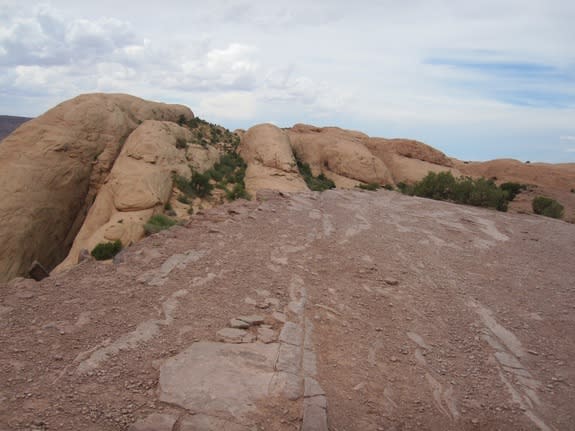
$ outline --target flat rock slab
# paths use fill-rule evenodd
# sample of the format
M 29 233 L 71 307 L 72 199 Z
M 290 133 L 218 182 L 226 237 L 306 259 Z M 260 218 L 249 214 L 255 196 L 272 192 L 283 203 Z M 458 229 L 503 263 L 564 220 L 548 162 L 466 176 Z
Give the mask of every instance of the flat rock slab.
M 173 428 L 178 418 L 178 416 L 174 414 L 164 414 L 154 413 L 146 418 L 135 423 L 127 430 L 130 431 L 172 431 Z
M 159 397 L 161 401 L 175 404 L 189 411 L 232 420 L 239 424 L 245 414 L 254 411 L 256 402 L 271 395 L 271 383 L 274 376 L 274 364 L 278 356 L 279 344 L 230 344 L 211 342 L 199 342 L 191 345 L 188 349 L 166 361 L 160 370 L 159 389 Z
M 218 339 L 223 342 L 232 343 L 249 343 L 254 340 L 254 336 L 248 332 L 242 329 L 236 328 L 224 328 L 217 332 Z
M 236 319 L 244 322 L 251 326 L 263 324 L 264 322 L 264 317 L 260 315 L 249 315 L 247 316 L 241 316 Z

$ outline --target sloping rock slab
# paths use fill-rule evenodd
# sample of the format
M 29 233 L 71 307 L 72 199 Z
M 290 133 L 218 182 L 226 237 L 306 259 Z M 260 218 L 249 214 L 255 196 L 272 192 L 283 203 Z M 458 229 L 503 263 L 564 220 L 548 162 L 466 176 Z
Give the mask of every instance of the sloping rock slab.
M 188 349 L 166 361 L 160 370 L 159 397 L 161 401 L 175 404 L 193 413 L 202 413 L 223 418 L 232 418 L 240 423 L 245 414 L 255 410 L 255 402 L 270 395 L 271 382 L 274 375 L 274 364 L 278 355 L 279 344 L 231 344 L 212 342 L 199 342 L 191 345 Z

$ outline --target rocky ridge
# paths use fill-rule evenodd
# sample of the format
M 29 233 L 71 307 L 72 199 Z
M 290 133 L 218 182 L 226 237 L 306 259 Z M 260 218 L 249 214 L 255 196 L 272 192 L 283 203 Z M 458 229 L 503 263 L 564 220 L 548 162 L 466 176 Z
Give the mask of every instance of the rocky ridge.
M 76 264 L 99 243 L 120 240 L 125 247 L 144 237 L 144 224 L 153 214 L 168 213 L 181 221 L 189 219 L 191 212 L 222 203 L 227 190 L 216 190 L 214 198 L 188 200 L 175 186 L 175 177 L 189 179 L 192 172 L 201 173 L 211 168 L 226 151 L 238 150 L 247 163 L 245 186 L 252 195 L 267 189 L 289 192 L 309 190 L 297 164 L 307 164 L 313 175 L 326 177 L 339 188 L 354 188 L 361 184 L 374 183 L 391 187 L 420 180 L 431 171 L 492 178 L 499 182 L 514 181 L 529 185 L 529 191 L 521 194 L 511 205 L 511 211 L 531 212 L 531 199 L 540 193 L 555 198 L 566 206 L 566 220 L 575 219 L 575 165 L 524 164 L 516 161 L 503 160 L 481 163 L 471 163 L 458 161 L 421 142 L 403 139 L 372 138 L 363 133 L 334 127 L 318 127 L 300 124 L 284 129 L 268 124 L 257 125 L 246 131 L 231 132 L 196 118 L 188 107 L 146 101 L 128 95 L 112 94 L 88 94 L 64 102 L 41 116 L 26 123 L 4 140 L 0 149 L 0 235 L 5 243 L 0 255 L 0 280 L 7 280 L 17 275 L 26 275 L 32 263 L 36 260 L 48 270 L 64 270 Z

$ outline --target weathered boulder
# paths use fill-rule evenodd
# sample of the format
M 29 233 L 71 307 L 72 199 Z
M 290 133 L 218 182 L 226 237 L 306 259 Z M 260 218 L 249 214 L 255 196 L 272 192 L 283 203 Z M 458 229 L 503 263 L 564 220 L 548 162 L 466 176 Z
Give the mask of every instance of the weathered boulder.
M 179 105 L 169 105 L 147 101 L 132 96 L 120 94 L 88 94 L 80 96 L 58 105 L 41 116 L 24 124 L 3 140 L 0 149 L 0 236 L 2 243 L 0 250 L 0 281 L 7 280 L 18 275 L 24 275 L 35 259 L 49 270 L 65 257 L 95 197 L 108 175 L 127 137 L 145 119 L 176 121 L 182 116 L 187 119 L 193 118 L 193 114 L 189 108 Z
M 453 162 L 441 152 L 423 143 L 414 140 L 400 139 L 371 138 L 365 141 L 365 145 L 371 153 L 383 162 L 389 170 L 394 183 L 404 182 L 408 183 L 412 183 L 420 180 L 430 172 L 436 172 L 451 171 L 454 176 L 461 176 L 460 172 L 455 168 Z
M 248 165 L 245 181 L 247 191 L 252 194 L 263 189 L 271 189 L 285 191 L 302 191 L 307 190 L 307 186 L 299 174 L 296 161 L 293 154 L 289 138 L 285 132 L 272 124 L 262 124 L 250 128 L 242 137 L 240 147 L 240 153 Z
M 391 176 L 384 162 L 373 155 L 365 145 L 369 137 L 363 133 L 332 127 L 320 128 L 312 126 L 298 124 L 287 131 L 294 151 L 299 159 L 309 164 L 315 176 L 322 173 L 329 177 L 328 171 L 337 175 L 334 180 L 339 186 L 355 186 L 359 181 L 369 183 L 374 182 L 383 184 L 392 182 Z M 352 179 L 352 183 L 341 181 L 337 181 L 338 177 Z
M 56 269 L 61 270 L 77 263 L 80 251 L 84 249 L 92 250 L 99 242 L 121 240 L 125 246 L 144 237 L 144 223 L 155 213 L 162 212 L 172 192 L 173 174 L 189 177 L 191 172 L 188 163 L 185 146 L 178 147 L 178 143 L 192 140 L 191 131 L 172 122 L 148 120 L 140 125 L 128 138 L 112 169 L 107 181 L 102 187 L 79 232 L 67 257 Z

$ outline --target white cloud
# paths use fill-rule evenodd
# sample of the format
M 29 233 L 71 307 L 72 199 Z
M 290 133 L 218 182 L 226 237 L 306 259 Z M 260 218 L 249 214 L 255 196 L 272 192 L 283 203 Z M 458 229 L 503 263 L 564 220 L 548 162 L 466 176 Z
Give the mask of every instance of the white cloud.
M 215 95 L 208 95 L 202 98 L 199 107 L 202 117 L 207 118 L 213 116 L 224 119 L 241 120 L 247 120 L 251 118 L 256 114 L 257 108 L 257 103 L 254 94 L 249 92 L 231 92 Z
M 564 0 L 487 0 L 477 3 L 448 0 L 411 0 L 407 2 L 357 0 L 352 8 L 343 0 L 273 2 L 261 0 L 213 0 L 208 3 L 191 0 L 175 0 L 166 8 L 150 2 L 106 0 L 79 2 L 75 0 L 51 0 L 51 6 L 20 5 L 16 0 L 4 0 L 8 7 L 0 9 L 0 109 L 7 113 L 32 115 L 78 93 L 94 91 L 131 92 L 139 96 L 187 104 L 208 120 L 247 126 L 268 120 L 285 126 L 300 121 L 362 129 L 371 135 L 430 138 L 436 146 L 460 136 L 462 149 L 469 142 L 496 140 L 501 153 L 513 145 L 523 149 L 535 148 L 532 142 L 553 142 L 558 155 L 571 139 L 557 141 L 557 136 L 572 136 L 575 107 L 575 2 Z M 440 58 L 466 63 L 485 62 L 539 65 L 552 71 L 548 76 L 524 75 L 508 77 L 470 68 L 429 62 Z M 17 112 L 19 106 L 35 106 L 36 112 Z M 23 104 L 31 94 L 37 99 Z

